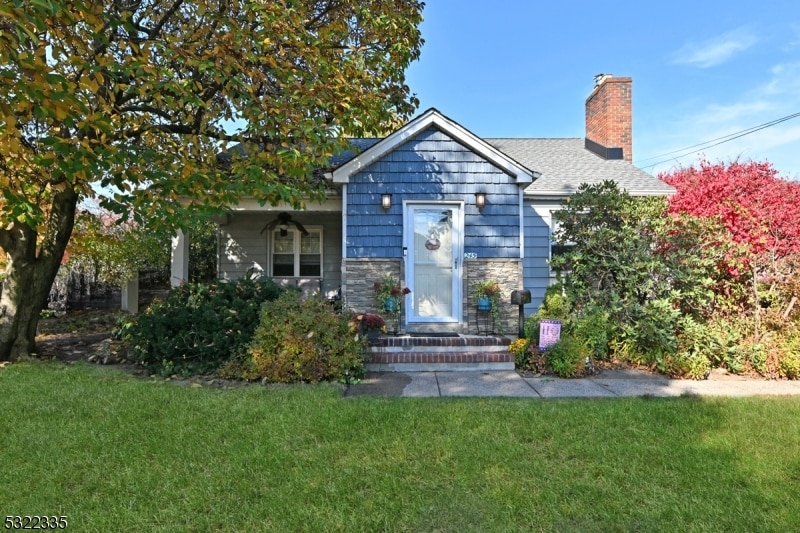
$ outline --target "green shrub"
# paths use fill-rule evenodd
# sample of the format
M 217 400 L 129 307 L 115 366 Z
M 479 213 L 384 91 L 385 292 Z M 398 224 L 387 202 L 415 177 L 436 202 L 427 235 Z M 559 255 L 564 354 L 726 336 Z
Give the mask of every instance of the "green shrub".
M 800 335 L 796 334 L 787 336 L 782 344 L 783 351 L 782 356 L 779 362 L 779 366 L 781 375 L 791 380 L 800 379 Z
M 761 375 L 767 375 L 768 371 L 767 365 L 768 361 L 768 353 L 764 344 L 760 343 L 751 343 L 750 356 L 749 354 L 748 360 L 751 366 Z
M 779 363 L 780 365 L 781 374 L 791 380 L 795 380 L 800 378 L 800 353 L 796 352 L 786 353 Z
M 564 287 L 561 281 L 547 288 L 543 301 L 538 310 L 536 316 L 540 319 L 544 318 L 562 320 L 569 318 L 572 311 L 572 303 L 568 296 L 564 293 Z
M 713 367 L 724 365 L 731 373 L 742 373 L 751 366 L 751 346 L 746 346 L 743 342 L 743 333 L 748 325 L 738 320 L 733 320 L 720 316 L 712 316 L 707 323 L 709 329 L 710 339 L 709 345 L 716 347 L 718 351 L 708 355 Z
M 585 359 L 589 356 L 589 351 L 581 341 L 570 334 L 562 336 L 559 342 L 549 348 L 546 354 L 548 367 L 558 376 L 566 378 L 579 377 L 584 375 L 586 367 Z
M 711 369 L 711 365 L 708 359 L 701 354 L 688 352 L 681 352 L 673 355 L 669 355 L 664 358 L 663 368 L 659 369 L 670 375 L 677 377 L 688 377 L 692 379 L 705 379 L 708 375 Z
M 620 319 L 621 325 L 619 329 L 620 340 L 632 344 L 631 356 L 636 358 L 629 359 L 632 363 L 650 365 L 656 363 L 667 355 L 675 353 L 678 347 L 678 341 L 677 334 L 680 311 L 674 308 L 667 299 L 658 299 L 647 302 L 643 305 L 637 304 L 624 305 L 622 311 L 617 311 L 615 315 L 625 315 L 625 319 Z
M 263 379 L 269 382 L 280 382 L 284 383 L 307 382 L 313 383 L 330 380 L 348 380 L 363 377 L 364 369 L 363 361 L 364 341 L 353 328 L 350 315 L 346 313 L 335 313 L 326 300 L 315 296 L 302 299 L 298 293 L 286 292 L 277 299 L 264 305 L 261 311 L 259 323 L 252 340 L 245 353 L 220 369 L 221 375 L 250 380 Z
M 531 354 L 530 350 L 531 344 L 527 338 L 520 338 L 513 341 L 509 346 L 509 350 L 515 357 L 515 364 L 517 368 L 525 368 L 528 364 Z
M 284 290 L 270 280 L 241 279 L 234 282 L 219 281 L 206 284 L 188 283 L 172 289 L 164 301 L 152 303 L 141 315 L 123 321 L 118 325 L 116 333 L 131 349 L 136 360 L 153 370 L 161 373 L 184 372 L 207 372 L 216 369 L 219 365 L 244 349 L 250 341 L 258 321 L 260 307 L 265 302 L 277 298 Z
M 538 346 L 539 340 L 539 319 L 537 314 L 535 314 L 527 317 L 524 324 L 524 328 L 525 337 L 528 339 L 531 346 Z
M 676 377 L 690 377 L 694 379 L 701 379 L 705 377 L 712 367 L 712 360 L 719 360 L 720 348 L 709 327 L 704 323 L 698 322 L 690 316 L 682 316 L 680 320 L 680 333 L 678 337 L 676 350 L 659 356 L 657 362 L 660 371 Z
M 539 322 L 543 319 L 562 320 L 562 331 L 564 328 L 564 324 L 570 319 L 572 307 L 572 303 L 567 296 L 563 294 L 563 284 L 560 282 L 547 289 L 542 303 L 537 312 L 526 319 L 524 326 L 525 337 L 530 340 L 531 346 L 538 346 L 539 340 Z
M 614 336 L 609 341 L 609 350 L 611 355 L 615 358 L 621 361 L 632 362 L 638 362 L 642 361 L 646 358 L 638 352 L 636 344 L 632 340 L 624 338 L 621 336 Z M 661 360 L 656 357 L 656 364 Z
M 609 353 L 610 320 L 608 313 L 599 308 L 592 307 L 580 314 L 572 323 L 570 327 L 570 331 L 574 337 L 582 343 L 588 349 L 590 358 L 597 360 L 607 360 Z
M 759 364 L 753 345 L 744 343 L 741 330 L 745 325 L 736 323 L 721 316 L 713 316 L 706 322 L 696 319 L 689 315 L 684 315 L 678 319 L 678 346 L 674 355 L 664 358 L 668 363 L 663 365 L 662 371 L 675 375 L 688 376 L 697 379 L 704 377 L 710 369 L 723 366 L 733 373 L 743 372 L 749 368 L 763 369 L 763 361 Z

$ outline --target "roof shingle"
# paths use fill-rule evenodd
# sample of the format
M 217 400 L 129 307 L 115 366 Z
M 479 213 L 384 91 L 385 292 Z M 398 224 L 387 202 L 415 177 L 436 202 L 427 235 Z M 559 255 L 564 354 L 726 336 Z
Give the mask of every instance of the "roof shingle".
M 608 180 L 613 180 L 623 189 L 634 196 L 670 195 L 675 192 L 673 188 L 650 174 L 623 160 L 607 160 L 586 149 L 582 138 L 488 138 L 483 140 L 521 165 L 542 175 L 525 189 L 526 196 L 543 197 L 564 197 L 574 193 L 582 183 L 595 184 Z M 337 168 L 345 164 L 358 154 L 377 144 L 382 139 L 374 138 L 354 138 L 350 140 L 355 149 L 343 152 L 331 158 L 331 167 Z
M 655 177 L 623 160 L 606 160 L 584 148 L 584 140 L 580 138 L 494 138 L 485 141 L 525 166 L 541 174 L 540 178 L 526 188 L 525 194 L 531 196 L 565 196 L 574 193 L 582 183 L 594 184 L 613 179 L 622 189 L 633 195 L 669 195 L 675 192 L 673 188 Z

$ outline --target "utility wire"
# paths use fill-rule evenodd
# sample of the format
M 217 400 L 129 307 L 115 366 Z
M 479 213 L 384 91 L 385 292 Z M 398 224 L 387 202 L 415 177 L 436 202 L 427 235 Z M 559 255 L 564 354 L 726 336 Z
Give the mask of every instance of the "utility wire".
M 654 156 L 637 161 L 638 164 L 653 159 L 655 159 L 676 153 L 682 152 L 696 148 L 722 140 L 731 140 L 728 138 L 736 138 L 733 136 L 741 136 L 790 119 L 800 116 L 800 112 L 792 115 L 771 121 L 766 123 L 729 134 L 711 140 L 687 147 Z
M 652 168 L 663 163 L 673 160 L 679 159 L 699 150 L 695 150 L 702 147 L 707 148 L 711 148 L 761 130 L 795 118 L 800 117 L 800 112 L 777 119 L 749 128 L 720 137 L 701 143 L 684 148 L 665 153 L 637 161 L 636 164 L 639 165 L 643 162 L 678 153 L 687 152 L 682 155 L 668 158 L 657 162 L 647 166 L 647 168 Z

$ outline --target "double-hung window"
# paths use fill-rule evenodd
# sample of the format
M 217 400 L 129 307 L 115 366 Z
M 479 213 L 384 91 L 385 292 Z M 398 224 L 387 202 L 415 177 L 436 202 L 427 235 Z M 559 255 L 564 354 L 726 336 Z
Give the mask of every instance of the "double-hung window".
M 556 211 L 551 211 L 550 234 L 550 262 L 552 265 L 552 260 L 569 252 L 574 248 L 575 244 L 574 242 L 560 243 L 556 243 L 554 236 L 560 225 L 555 217 Z
M 296 277 L 313 278 L 322 276 L 322 229 L 306 228 L 309 234 L 305 235 L 297 228 L 280 229 L 276 228 L 272 233 L 271 258 L 271 276 L 275 278 L 288 277 Z

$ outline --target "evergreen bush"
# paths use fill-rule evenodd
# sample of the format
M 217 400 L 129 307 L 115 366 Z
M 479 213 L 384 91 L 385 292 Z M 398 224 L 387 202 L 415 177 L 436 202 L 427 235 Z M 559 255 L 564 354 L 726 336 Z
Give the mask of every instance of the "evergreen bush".
M 214 370 L 222 363 L 243 350 L 251 340 L 258 321 L 260 307 L 265 302 L 276 299 L 284 290 L 271 280 L 244 278 L 233 282 L 219 281 L 201 284 L 189 283 L 173 288 L 164 301 L 156 301 L 141 314 L 130 319 L 124 319 L 117 327 L 116 335 L 129 346 L 136 360 L 154 371 L 161 373 L 209 372 Z

